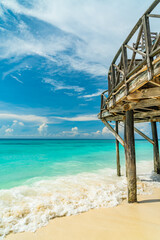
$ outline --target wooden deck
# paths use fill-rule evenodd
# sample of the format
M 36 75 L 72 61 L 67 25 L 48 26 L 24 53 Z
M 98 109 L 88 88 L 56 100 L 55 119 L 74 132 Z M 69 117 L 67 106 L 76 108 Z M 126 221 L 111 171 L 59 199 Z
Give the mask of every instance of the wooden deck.
M 101 95 L 101 110 L 98 116 L 101 119 L 105 118 L 108 121 L 124 121 L 125 112 L 129 110 L 134 110 L 134 119 L 136 122 L 151 121 L 160 121 L 160 32 L 151 32 L 149 18 L 156 18 L 160 24 L 160 15 L 152 14 L 151 13 L 160 1 L 156 0 L 152 5 L 139 20 L 131 32 L 118 51 L 114 59 L 113 60 L 108 73 L 108 90 Z M 136 37 L 136 42 L 132 42 L 132 38 Z M 132 56 L 129 59 L 128 55 Z
M 119 143 L 121 143 L 125 150 L 126 166 L 126 174 L 128 182 L 128 202 L 137 202 L 136 177 L 136 170 L 135 149 L 134 132 L 138 133 L 152 144 L 153 144 L 154 160 L 154 171 L 158 174 L 160 174 L 160 164 L 159 153 L 158 138 L 156 122 L 160 122 L 160 32 L 160 27 L 158 27 L 157 32 L 153 32 L 150 26 L 151 18 L 157 20 L 157 26 L 160 26 L 160 15 L 153 12 L 160 2 L 160 0 L 155 0 L 152 4 L 138 21 L 118 51 L 111 64 L 108 74 L 108 89 L 101 94 L 101 103 L 100 112 L 98 116 L 105 125 L 112 133 L 116 137 L 117 167 L 117 175 L 121 176 L 120 167 Z M 151 122 L 152 140 L 134 126 L 134 122 Z M 124 140 L 118 133 L 118 126 L 119 122 L 124 122 Z M 115 130 L 109 123 L 109 121 L 115 121 Z

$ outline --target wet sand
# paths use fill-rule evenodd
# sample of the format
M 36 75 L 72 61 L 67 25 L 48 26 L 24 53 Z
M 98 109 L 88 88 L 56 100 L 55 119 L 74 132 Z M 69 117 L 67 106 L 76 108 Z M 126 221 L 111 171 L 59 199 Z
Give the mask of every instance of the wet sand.
M 83 213 L 74 216 L 57 218 L 50 221 L 48 225 L 38 230 L 34 233 L 27 232 L 23 233 L 11 234 L 4 239 L 9 240 L 109 240 L 126 240 L 160 240 L 160 189 L 154 189 L 153 194 L 147 195 L 138 196 L 138 203 L 129 204 L 125 201 L 120 205 L 116 207 L 112 208 L 104 208 L 91 210 L 88 212 Z

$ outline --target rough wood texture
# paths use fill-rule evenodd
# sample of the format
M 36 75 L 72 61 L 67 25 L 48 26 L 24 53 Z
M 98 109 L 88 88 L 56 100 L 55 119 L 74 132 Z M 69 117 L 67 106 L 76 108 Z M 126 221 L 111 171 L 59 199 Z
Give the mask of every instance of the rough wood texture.
M 108 95 L 104 102 L 104 97 L 102 100 L 101 111 L 98 116 L 116 138 L 117 166 L 117 174 L 119 175 L 120 166 L 119 159 L 119 145 L 118 141 L 125 147 L 126 169 L 126 174 L 128 181 L 128 202 L 132 203 L 137 201 L 136 171 L 135 154 L 134 129 L 134 122 L 152 122 L 152 126 L 153 140 L 152 140 L 139 130 L 135 128 L 135 131 L 151 143 L 154 147 L 154 171 L 160 174 L 160 165 L 157 133 L 156 128 L 156 122 L 160 122 L 160 34 L 160 30 L 154 31 L 152 23 L 150 26 L 150 18 L 153 17 L 158 21 L 160 19 L 160 15 L 151 13 L 160 2 L 160 0 L 155 0 L 138 21 L 119 49 L 112 61 L 108 74 Z M 124 122 L 124 142 L 118 134 L 118 122 Z M 109 125 L 108 121 L 116 121 L 116 131 Z M 156 8 L 155 13 L 158 12 Z M 157 21 L 157 26 L 159 26 Z
M 116 152 L 117 166 L 117 176 L 121 176 L 120 163 L 120 157 L 119 146 L 119 142 L 116 138 Z M 118 134 L 118 122 L 116 121 L 115 125 L 116 129 L 116 133 Z
M 110 125 L 107 121 L 103 120 L 102 121 L 105 125 L 111 132 L 115 137 L 122 145 L 123 147 L 124 145 L 124 141 L 123 140 L 116 132 Z
M 138 129 L 134 127 L 135 132 L 142 136 L 144 138 L 152 144 L 154 145 L 154 141 L 153 141 L 147 136 L 139 130 Z
M 153 147 L 154 155 L 154 171 L 158 174 L 160 174 L 160 165 L 159 152 L 158 137 L 157 133 L 157 129 L 156 122 L 151 122 L 152 132 L 153 139 L 154 143 Z
M 126 112 L 125 126 L 126 130 L 125 137 L 125 149 L 126 155 L 125 153 L 127 165 L 127 171 L 128 189 L 128 202 L 131 203 L 136 202 L 137 200 L 137 191 L 136 172 L 136 168 L 135 153 L 135 149 L 134 130 L 134 123 L 133 112 L 132 110 Z

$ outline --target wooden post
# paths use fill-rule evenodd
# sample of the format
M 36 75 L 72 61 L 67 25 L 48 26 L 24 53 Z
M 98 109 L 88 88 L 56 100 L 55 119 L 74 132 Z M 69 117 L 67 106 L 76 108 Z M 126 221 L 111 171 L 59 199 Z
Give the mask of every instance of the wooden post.
M 125 155 L 125 160 L 126 174 L 126 178 L 128 176 L 127 171 L 128 170 L 127 163 L 127 155 L 126 157 L 127 153 L 126 148 L 127 150 L 126 143 L 126 125 L 124 121 L 124 139 L 125 147 L 124 145 Z
M 126 95 L 128 95 L 129 89 L 127 82 L 126 84 L 127 79 L 126 76 L 128 72 L 128 63 L 127 50 L 124 44 L 122 46 L 122 51 L 123 61 L 124 75 L 124 79 L 126 87 Z
M 137 200 L 137 191 L 136 172 L 136 167 L 135 154 L 135 150 L 134 131 L 134 121 L 133 110 L 131 110 L 126 112 L 125 127 L 125 153 L 127 165 L 127 171 L 128 189 L 128 202 L 131 203 L 136 202 Z
M 120 159 L 119 146 L 119 142 L 116 138 L 116 152 L 117 166 L 117 176 L 121 176 L 120 165 Z M 116 132 L 118 135 L 118 121 L 117 120 L 115 125 L 116 127 Z
M 160 174 L 160 167 L 159 152 L 158 137 L 157 133 L 157 129 L 156 122 L 151 122 L 152 134 L 154 143 L 153 147 L 154 155 L 154 172 L 157 172 L 155 173 Z
M 151 51 L 152 47 L 151 38 L 150 25 L 149 21 L 149 17 L 146 16 L 148 15 L 145 15 L 142 17 L 143 27 L 145 39 L 145 49 L 147 57 L 148 74 L 148 80 L 152 80 L 154 74 L 153 73 L 153 67 L 152 65 L 153 57 L 150 57 L 149 55 Z

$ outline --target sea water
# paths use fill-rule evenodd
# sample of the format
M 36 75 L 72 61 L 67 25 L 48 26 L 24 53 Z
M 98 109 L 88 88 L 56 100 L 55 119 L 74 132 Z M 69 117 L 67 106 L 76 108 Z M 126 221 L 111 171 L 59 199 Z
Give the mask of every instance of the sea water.
M 34 231 L 38 228 L 47 224 L 50 219 L 61 216 L 67 216 L 80 213 L 94 208 L 103 207 L 110 207 L 118 205 L 127 195 L 127 185 L 124 168 L 125 164 L 124 155 L 124 149 L 120 146 L 120 154 L 122 173 L 123 174 L 120 178 L 116 176 L 116 161 L 115 140 L 19 140 L 13 139 L 11 140 L 0 140 L 0 234 L 1 238 L 11 232 Z M 152 173 L 153 167 L 153 146 L 145 140 L 136 140 L 136 153 L 138 177 L 139 178 L 138 189 L 139 193 L 146 193 L 150 191 L 152 184 L 157 184 L 159 187 L 159 182 L 154 183 L 159 178 Z

